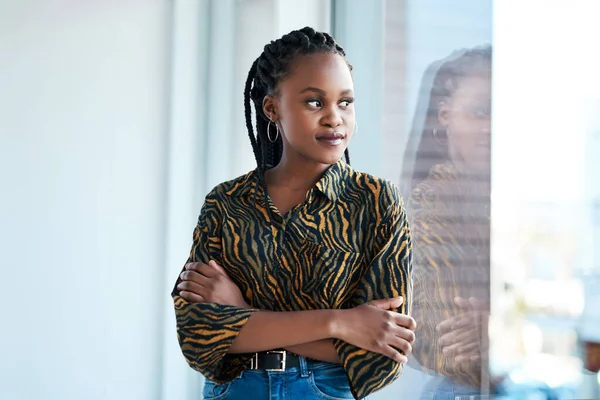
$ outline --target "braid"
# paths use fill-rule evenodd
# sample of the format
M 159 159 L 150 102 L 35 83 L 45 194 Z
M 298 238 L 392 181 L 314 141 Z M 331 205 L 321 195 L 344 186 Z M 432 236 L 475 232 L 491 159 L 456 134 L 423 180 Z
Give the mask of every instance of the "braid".
M 263 161 L 260 154 L 260 148 L 252 128 L 251 107 L 250 103 L 251 87 L 254 75 L 256 74 L 257 64 L 257 59 L 253 64 L 249 72 L 248 77 L 246 81 L 244 93 L 244 104 L 246 125 L 247 127 L 253 151 L 258 165 L 262 165 Z
M 277 165 L 281 158 L 283 150 L 283 141 L 280 133 L 274 143 L 269 140 L 269 119 L 263 111 L 262 104 L 265 96 L 276 94 L 278 82 L 289 72 L 288 67 L 291 61 L 299 55 L 319 53 L 328 53 L 340 55 L 345 58 L 345 53 L 342 47 L 337 44 L 331 35 L 323 32 L 318 32 L 308 26 L 302 29 L 293 31 L 265 45 L 262 53 L 254 62 L 249 72 L 245 87 L 244 98 L 246 124 L 257 164 L 259 175 L 259 182 L 266 188 L 264 177 L 266 169 Z M 251 116 L 250 99 L 254 104 L 254 108 L 256 115 L 256 137 L 253 130 Z M 349 165 L 350 159 L 348 149 L 344 153 L 346 161 Z M 276 134 L 276 127 L 271 126 L 271 137 Z M 351 71 L 352 67 L 348 62 L 348 66 Z

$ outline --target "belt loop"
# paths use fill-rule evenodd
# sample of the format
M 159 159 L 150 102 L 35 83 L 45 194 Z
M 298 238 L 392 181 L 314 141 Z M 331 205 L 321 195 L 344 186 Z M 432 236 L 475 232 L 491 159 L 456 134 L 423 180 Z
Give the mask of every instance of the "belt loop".
M 306 358 L 301 356 L 299 356 L 300 370 L 301 377 L 304 378 L 308 377 L 309 375 L 308 367 Z

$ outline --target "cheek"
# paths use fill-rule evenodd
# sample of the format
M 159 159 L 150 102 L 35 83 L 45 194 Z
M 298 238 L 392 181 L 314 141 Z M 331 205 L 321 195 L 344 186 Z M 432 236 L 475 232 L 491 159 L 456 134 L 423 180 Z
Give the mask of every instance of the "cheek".
M 459 118 L 454 118 L 449 126 L 452 137 L 458 140 L 465 141 L 467 142 L 472 140 L 475 141 L 478 139 L 478 135 L 482 134 L 483 130 L 481 121 L 476 120 L 464 117 L 457 117 Z
M 477 145 L 477 136 L 473 124 L 467 120 L 458 118 L 453 120 L 449 126 L 448 137 L 450 144 L 449 145 L 465 157 L 474 152 Z
M 301 137 L 312 135 L 316 127 L 318 127 L 318 117 L 314 114 L 308 111 L 300 109 L 297 109 L 292 112 L 288 112 L 282 120 L 282 125 L 284 129 L 286 137 L 291 140 L 302 140 Z

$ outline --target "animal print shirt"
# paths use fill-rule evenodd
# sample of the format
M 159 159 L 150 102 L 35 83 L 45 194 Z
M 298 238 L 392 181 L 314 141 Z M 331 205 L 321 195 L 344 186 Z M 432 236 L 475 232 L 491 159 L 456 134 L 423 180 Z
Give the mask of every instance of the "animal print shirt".
M 238 178 L 218 185 L 207 196 L 194 232 L 192 249 L 187 262 L 207 262 L 212 259 L 222 266 L 240 289 L 251 309 L 215 304 L 190 303 L 178 295 L 177 283 L 173 292 L 179 342 L 183 353 L 190 366 L 217 383 L 225 383 L 239 376 L 250 358 L 251 354 L 228 354 L 228 350 L 241 329 L 256 310 L 285 311 L 350 308 L 372 300 L 403 296 L 404 302 L 398 311 L 408 315 L 412 297 L 411 260 L 411 238 L 403 205 L 398 189 L 389 182 L 355 170 L 341 160 L 328 168 L 322 177 L 307 194 L 306 200 L 282 216 L 259 184 L 256 170 Z M 391 383 L 403 372 L 400 364 L 381 354 L 370 352 L 339 340 L 333 341 L 355 396 L 361 399 Z
M 427 179 L 419 184 L 411 193 L 407 203 L 414 243 L 414 280 L 415 294 L 412 312 L 417 324 L 416 335 L 417 339 L 413 347 L 413 354 L 425 371 L 451 377 L 455 383 L 480 388 L 489 379 L 487 342 L 490 293 L 490 176 L 464 177 L 450 164 L 439 164 L 432 168 Z M 467 327 L 471 332 L 473 351 L 479 354 L 478 361 L 466 360 L 457 362 L 452 352 L 445 354 L 440 340 L 441 334 L 437 328 L 441 322 L 465 315 L 469 320 Z M 485 305 L 475 313 L 467 314 L 454 303 L 457 296 L 465 299 L 474 298 Z M 457 336 L 464 334 L 457 330 Z

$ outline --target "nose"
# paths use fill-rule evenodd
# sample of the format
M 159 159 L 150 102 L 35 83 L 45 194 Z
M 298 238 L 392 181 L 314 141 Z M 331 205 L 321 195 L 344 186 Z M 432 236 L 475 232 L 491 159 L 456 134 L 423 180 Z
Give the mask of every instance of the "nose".
M 322 124 L 328 127 L 333 128 L 337 127 L 343 124 L 343 119 L 340 112 L 337 108 L 337 106 L 332 106 L 334 107 L 330 107 L 327 113 L 323 118 L 322 120 Z
M 488 120 L 488 122 L 483 124 L 481 127 L 479 141 L 480 142 L 488 144 L 492 143 L 491 142 L 491 125 Z
M 485 136 L 490 137 L 491 135 L 491 121 L 489 120 L 485 122 L 482 127 L 482 132 Z

